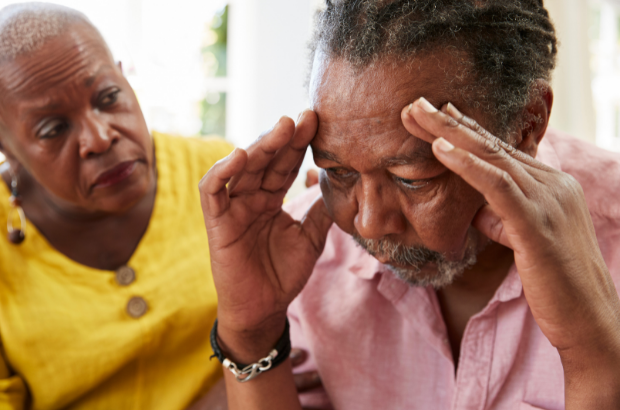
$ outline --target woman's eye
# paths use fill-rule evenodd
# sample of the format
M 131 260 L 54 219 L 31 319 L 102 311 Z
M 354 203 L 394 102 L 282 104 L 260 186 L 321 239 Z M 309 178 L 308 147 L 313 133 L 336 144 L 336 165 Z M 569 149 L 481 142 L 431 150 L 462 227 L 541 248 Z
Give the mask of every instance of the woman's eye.
M 100 101 L 100 106 L 105 107 L 109 106 L 115 103 L 117 100 L 120 89 L 116 89 L 104 95 Z
M 62 120 L 52 120 L 44 125 L 38 132 L 38 138 L 43 139 L 47 139 L 54 138 L 58 136 L 64 132 L 68 128 L 68 124 Z
M 396 181 L 406 188 L 412 190 L 416 190 L 424 187 L 428 185 L 430 182 L 429 180 L 411 180 L 398 177 L 395 177 Z

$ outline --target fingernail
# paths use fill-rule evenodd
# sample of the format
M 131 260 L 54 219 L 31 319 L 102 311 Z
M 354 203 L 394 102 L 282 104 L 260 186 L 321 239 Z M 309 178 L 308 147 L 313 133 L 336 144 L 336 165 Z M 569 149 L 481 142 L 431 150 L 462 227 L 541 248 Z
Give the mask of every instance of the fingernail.
M 435 144 L 438 149 L 443 152 L 448 152 L 454 149 L 455 147 L 451 143 L 444 139 L 444 138 L 441 137 L 436 140 Z
M 303 110 L 300 114 L 299 112 L 298 118 L 297 116 L 296 124 L 299 123 L 299 122 L 301 118 L 305 112 L 307 110 Z
M 448 103 L 447 106 L 447 111 L 450 116 L 457 120 L 460 120 L 463 116 L 463 115 L 452 103 Z
M 437 112 L 437 109 L 429 102 L 423 97 L 421 97 L 418 101 L 419 106 L 425 111 L 428 113 L 433 113 Z
M 290 354 L 289 355 L 290 359 L 293 361 L 299 358 L 301 354 L 302 353 L 298 350 L 291 350 Z
M 407 110 L 407 112 L 409 115 L 413 106 L 413 103 L 410 103 Z

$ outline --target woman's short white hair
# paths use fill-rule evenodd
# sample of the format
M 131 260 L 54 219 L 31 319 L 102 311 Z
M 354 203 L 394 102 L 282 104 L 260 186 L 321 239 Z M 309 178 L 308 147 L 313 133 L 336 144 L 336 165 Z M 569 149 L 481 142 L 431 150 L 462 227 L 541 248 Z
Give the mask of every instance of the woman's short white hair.
M 32 3 L 15 4 L 4 7 L 0 11 L 0 62 L 9 61 L 20 55 L 34 52 L 41 48 L 43 44 L 52 38 L 64 33 L 70 25 L 78 23 L 85 24 L 97 30 L 85 15 L 71 8 L 49 3 L 32 2 Z

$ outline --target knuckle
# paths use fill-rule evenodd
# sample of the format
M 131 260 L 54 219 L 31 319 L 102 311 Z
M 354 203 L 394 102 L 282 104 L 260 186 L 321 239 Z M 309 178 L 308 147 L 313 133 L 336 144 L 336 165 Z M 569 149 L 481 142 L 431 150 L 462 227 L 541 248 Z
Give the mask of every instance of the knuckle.
M 501 192 L 507 192 L 512 190 L 514 181 L 510 175 L 506 172 L 497 168 L 495 172 L 494 170 L 495 175 L 493 179 L 494 187 L 497 190 Z
M 484 154 L 492 156 L 493 155 L 500 155 L 504 151 L 503 150 L 497 139 L 493 138 L 491 139 L 484 139 L 483 146 Z
M 204 192 L 206 190 L 207 180 L 207 175 L 205 174 L 201 179 L 198 184 L 198 188 L 200 192 Z
M 558 179 L 559 181 L 556 185 L 558 189 L 558 198 L 560 202 L 563 206 L 567 206 L 571 202 L 578 198 L 583 198 L 584 194 L 583 189 L 581 185 L 571 174 L 561 173 Z
M 469 170 L 478 168 L 479 163 L 479 159 L 473 155 L 469 153 L 463 157 L 463 164 L 464 168 Z
M 442 115 L 440 116 L 442 123 L 443 126 L 451 128 L 455 128 L 459 126 L 459 122 L 455 120 L 455 119 L 448 115 Z

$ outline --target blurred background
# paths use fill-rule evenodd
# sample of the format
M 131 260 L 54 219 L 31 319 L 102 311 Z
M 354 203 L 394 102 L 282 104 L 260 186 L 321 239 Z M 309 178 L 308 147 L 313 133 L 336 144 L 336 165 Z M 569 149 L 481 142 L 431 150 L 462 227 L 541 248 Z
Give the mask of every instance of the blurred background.
M 122 61 L 125 74 L 136 92 L 150 128 L 162 132 L 184 135 L 216 135 L 224 137 L 238 146 L 245 147 L 283 115 L 295 118 L 308 104 L 304 81 L 308 70 L 307 49 L 314 11 L 323 4 L 321 0 L 58 0 L 53 2 L 83 11 L 101 31 L 117 60 Z M 559 61 L 553 83 L 556 98 L 551 119 L 552 126 L 610 150 L 620 151 L 620 0 L 544 0 L 560 37 Z M 301 174 L 314 165 L 308 155 Z M 303 181 L 298 181 L 292 191 L 293 195 L 303 188 Z M 0 0 L 0 7 L 22 1 Z

